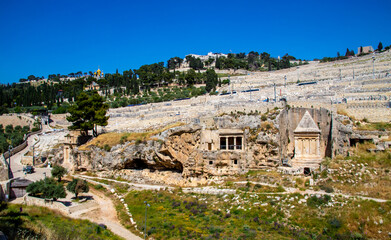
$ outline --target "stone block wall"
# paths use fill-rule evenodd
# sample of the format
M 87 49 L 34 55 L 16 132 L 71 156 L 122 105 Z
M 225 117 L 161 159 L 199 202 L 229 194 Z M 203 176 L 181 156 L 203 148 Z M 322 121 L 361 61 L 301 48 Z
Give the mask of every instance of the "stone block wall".
M 345 104 L 339 104 L 337 107 L 339 111 L 343 111 L 347 113 L 351 117 L 353 117 L 358 120 L 366 119 L 371 122 L 387 122 L 391 121 L 391 113 L 390 102 L 386 101 L 367 101 L 363 102 L 353 102 Z
M 29 206 L 38 206 L 47 207 L 52 209 L 57 210 L 65 214 L 69 214 L 69 210 L 63 203 L 55 201 L 38 198 L 26 195 L 25 195 L 23 199 L 25 204 Z

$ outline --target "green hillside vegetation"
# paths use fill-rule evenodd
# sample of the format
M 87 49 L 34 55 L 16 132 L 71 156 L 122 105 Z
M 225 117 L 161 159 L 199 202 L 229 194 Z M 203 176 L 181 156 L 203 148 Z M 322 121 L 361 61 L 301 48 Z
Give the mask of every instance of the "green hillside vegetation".
M 122 239 L 115 235 L 110 231 L 103 228 L 98 225 L 87 220 L 72 219 L 64 216 L 57 212 L 42 207 L 13 204 L 0 203 L 0 231 L 7 235 L 9 240 L 16 239 L 49 239 L 53 240 L 68 239 L 82 240 L 87 239 L 109 239 L 116 240 Z M 22 207 L 22 212 L 19 211 Z
M 245 192 L 234 195 L 224 195 L 216 196 L 212 195 L 186 194 L 178 190 L 172 193 L 165 191 L 154 192 L 150 191 L 131 191 L 126 195 L 125 200 L 139 228 L 144 232 L 145 205 L 144 201 L 149 202 L 147 229 L 148 236 L 157 239 L 364 239 L 371 238 L 376 239 L 384 235 L 379 235 L 379 231 L 385 233 L 391 226 L 391 217 L 388 213 L 391 209 L 391 203 L 377 203 L 372 201 L 350 200 L 340 197 L 332 197 L 328 195 L 320 196 L 306 196 L 299 194 L 276 195 L 270 196 L 261 193 Z M 124 214 L 120 214 L 124 223 L 132 227 Z M 375 225 L 374 220 L 378 223 L 381 219 L 382 224 Z
M 30 130 L 29 126 L 26 126 L 22 127 L 18 125 L 18 126 L 13 127 L 13 125 L 8 125 L 4 128 L 2 124 L 0 124 L 0 153 L 4 153 L 4 152 L 8 151 L 9 146 L 12 145 L 14 148 L 23 142 L 24 135 L 28 133 Z
M 175 70 L 183 65 L 184 59 L 178 57 L 170 58 L 165 66 L 164 62 L 143 65 L 138 69 L 130 69 L 122 72 L 106 73 L 103 78 L 96 79 L 91 71 L 83 73 L 80 71 L 66 75 L 56 74 L 50 74 L 46 82 L 40 81 L 45 78 L 32 75 L 21 79 L 19 84 L 15 83 L 6 85 L 0 85 L 0 114 L 11 112 L 31 112 L 33 108 L 46 107 L 54 113 L 65 113 L 77 96 L 94 82 L 99 86 L 101 94 L 105 96 L 112 107 L 116 107 L 137 104 L 166 101 L 197 96 L 214 91 L 221 82 L 214 70 L 213 62 L 216 69 L 239 69 L 269 71 L 292 67 L 298 64 L 290 64 L 290 60 L 295 60 L 294 56 L 284 55 L 281 59 L 273 58 L 266 52 L 260 53 L 252 51 L 248 53 L 230 53 L 227 57 L 211 58 L 204 62 L 197 58 L 188 55 L 186 59 L 191 69 L 185 72 Z M 197 84 L 204 84 L 204 88 L 193 88 Z M 199 71 L 206 70 L 206 72 Z

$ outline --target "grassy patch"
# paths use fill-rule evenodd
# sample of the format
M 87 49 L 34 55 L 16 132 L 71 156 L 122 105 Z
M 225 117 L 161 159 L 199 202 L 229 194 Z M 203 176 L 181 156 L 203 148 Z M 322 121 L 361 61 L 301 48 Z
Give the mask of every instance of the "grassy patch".
M 352 149 L 352 153 L 350 157 L 341 157 L 325 162 L 327 166 L 331 169 L 331 172 L 324 171 L 319 175 L 320 179 L 318 185 L 332 189 L 335 191 L 353 195 L 358 195 L 391 200 L 391 178 L 390 174 L 391 168 L 391 152 L 387 151 L 383 152 L 369 152 L 368 149 L 374 148 L 375 145 L 371 143 L 366 143 L 364 144 L 360 144 L 356 147 Z
M 381 122 L 376 122 L 372 123 L 367 123 L 363 124 L 363 123 L 356 127 L 357 130 L 377 131 L 391 131 L 391 123 Z
M 145 213 L 145 200 L 150 204 L 147 214 L 147 230 L 148 236 L 157 239 L 331 239 L 384 239 L 388 237 L 387 229 L 391 229 L 391 217 L 388 213 L 391 209 L 391 203 L 378 203 L 370 201 L 353 201 L 341 197 L 319 196 L 304 196 L 299 194 L 277 195 L 270 196 L 261 194 L 251 193 L 218 196 L 210 195 L 188 194 L 178 191 L 171 192 L 163 191 L 130 191 L 125 200 L 139 228 L 143 232 Z
M 86 220 L 73 219 L 65 217 L 59 213 L 50 210 L 46 208 L 34 206 L 29 206 L 0 203 L 0 230 L 6 234 L 9 239 L 121 239 L 108 230 L 101 228 L 96 224 Z M 20 210 L 22 207 L 22 213 Z
M 217 73 L 218 77 L 222 78 L 230 76 L 246 76 L 246 74 L 232 73 L 234 74 L 222 73 Z

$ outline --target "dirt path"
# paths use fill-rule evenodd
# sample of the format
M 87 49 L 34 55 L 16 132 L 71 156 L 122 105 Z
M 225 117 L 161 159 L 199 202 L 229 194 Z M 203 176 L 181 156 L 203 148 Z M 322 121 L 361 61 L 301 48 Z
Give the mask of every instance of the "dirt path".
M 263 193 L 266 194 L 285 194 L 298 193 L 302 194 L 321 195 L 327 195 L 325 194 L 332 196 L 342 196 L 346 198 L 356 198 L 364 200 L 372 200 L 376 202 L 386 202 L 390 200 L 385 199 L 375 198 L 362 196 L 356 195 L 351 195 L 340 193 L 327 193 L 324 191 L 319 191 L 311 190 L 307 189 L 303 191 L 297 188 L 288 187 L 284 187 L 285 191 L 286 192 L 272 193 Z M 266 186 L 277 187 L 277 185 L 270 184 L 261 182 L 256 182 L 250 181 L 250 183 L 255 184 L 265 185 Z M 238 181 L 240 182 L 235 182 L 233 183 L 241 184 L 245 184 L 248 182 L 246 181 Z
M 90 189 L 89 195 L 91 195 L 96 202 L 97 202 L 98 206 L 91 208 L 78 211 L 68 215 L 69 217 L 83 219 L 87 219 L 93 222 L 100 224 L 104 224 L 115 234 L 125 239 L 132 240 L 141 240 L 141 238 L 135 235 L 131 232 L 121 225 L 117 217 L 117 213 L 113 203 L 110 199 L 94 189 Z M 23 155 L 36 143 L 39 138 L 35 135 L 28 137 L 28 146 L 20 152 L 11 157 L 11 169 L 14 177 L 18 177 L 25 178 L 35 181 L 42 179 L 46 176 L 47 177 L 51 176 L 50 169 L 48 168 L 36 168 L 33 174 L 24 175 L 22 170 L 23 166 L 20 162 Z M 20 198 L 13 201 L 15 203 L 19 203 L 22 199 Z
M 99 224 L 105 224 L 108 228 L 110 230 L 115 234 L 125 239 L 132 240 L 140 240 L 142 239 L 131 232 L 121 225 L 117 217 L 117 213 L 113 203 L 112 203 L 111 199 L 105 196 L 101 193 L 91 188 L 88 194 L 92 196 L 99 206 L 92 209 L 89 209 L 85 211 L 79 211 L 68 215 L 73 218 L 86 219 Z
M 303 191 L 297 188 L 285 187 L 286 192 L 266 193 L 258 193 L 256 194 L 273 195 L 277 195 L 297 193 L 304 194 L 321 195 L 342 196 L 348 198 L 355 198 L 365 200 L 372 200 L 376 202 L 386 202 L 390 200 L 384 199 L 374 198 L 356 195 L 351 195 L 339 193 L 327 193 L 324 191 L 307 190 Z M 161 185 L 139 184 L 132 183 L 123 181 L 98 177 L 94 177 L 79 175 L 76 177 L 82 178 L 95 183 L 98 183 L 107 187 L 108 185 L 91 180 L 95 178 L 98 179 L 102 179 L 118 183 L 126 184 L 138 190 L 159 190 L 167 188 L 172 190 L 172 187 L 165 186 Z M 181 188 L 185 192 L 189 192 L 203 194 L 211 194 L 215 195 L 222 194 L 235 194 L 237 189 L 231 189 L 217 188 L 210 186 L 205 187 L 187 188 Z M 251 182 L 249 183 L 256 184 L 264 185 L 266 186 L 277 187 L 276 185 L 260 182 Z M 240 184 L 246 184 L 248 181 L 239 181 L 233 183 Z

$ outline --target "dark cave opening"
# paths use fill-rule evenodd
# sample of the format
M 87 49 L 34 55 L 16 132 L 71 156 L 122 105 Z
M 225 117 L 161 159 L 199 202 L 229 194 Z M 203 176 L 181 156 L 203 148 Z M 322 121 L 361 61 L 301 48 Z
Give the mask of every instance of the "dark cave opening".
M 154 171 L 168 171 L 182 173 L 183 171 L 183 167 L 182 163 L 178 161 L 174 161 L 174 162 L 169 164 L 165 164 L 159 163 L 151 165 L 148 165 L 147 161 L 142 159 L 134 159 L 127 161 L 124 165 L 124 169 L 131 169 L 138 170 L 149 169 L 153 172 Z
M 148 169 L 148 164 L 144 161 L 141 159 L 133 159 L 135 160 L 126 162 L 124 168 L 127 169 L 135 169 L 137 170 Z

